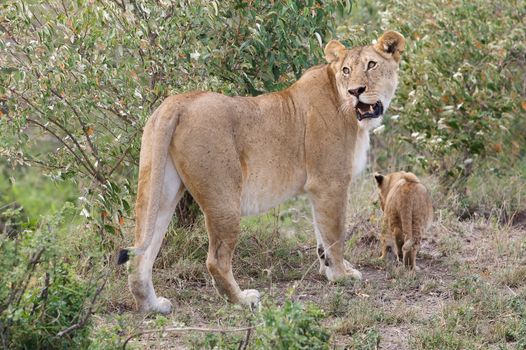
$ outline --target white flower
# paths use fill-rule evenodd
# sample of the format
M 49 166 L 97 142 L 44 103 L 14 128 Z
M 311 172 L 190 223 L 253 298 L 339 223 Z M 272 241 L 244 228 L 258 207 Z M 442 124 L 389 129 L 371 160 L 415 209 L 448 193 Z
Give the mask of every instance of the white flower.
M 391 115 L 391 120 L 394 120 L 395 121 L 399 119 L 400 117 L 400 115 L 393 115 L 392 117 Z
M 411 135 L 411 137 L 416 138 L 421 134 L 418 132 L 413 132 Z
M 200 56 L 200 52 L 199 54 L 196 50 L 195 52 L 190 54 L 190 58 L 194 60 L 198 60 Z

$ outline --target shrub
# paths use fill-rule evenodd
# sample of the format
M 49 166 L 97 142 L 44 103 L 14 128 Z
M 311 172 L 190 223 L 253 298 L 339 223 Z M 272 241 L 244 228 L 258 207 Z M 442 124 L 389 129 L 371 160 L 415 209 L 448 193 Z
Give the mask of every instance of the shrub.
M 141 131 L 146 119 L 166 96 L 195 89 L 242 94 L 253 94 L 280 89 L 320 59 L 322 42 L 332 35 L 334 24 L 333 12 L 347 13 L 351 10 L 350 1 L 341 0 L 323 1 L 319 0 L 247 1 L 236 0 L 216 1 L 98 1 L 83 0 L 72 2 L 54 0 L 44 4 L 7 0 L 0 7 L 0 153 L 15 163 L 40 165 L 54 178 L 75 178 L 83 192 L 84 215 L 92 221 L 102 236 L 120 235 L 127 217 L 131 216 L 130 199 L 134 196 L 136 175 Z
M 270 348 L 277 349 L 329 349 L 329 334 L 321 326 L 321 321 L 324 317 L 324 313 L 313 304 L 307 304 L 307 306 L 287 300 L 282 307 L 270 307 L 263 310 L 262 315 L 264 325 L 256 334 L 255 346 L 262 349 L 266 349 Z
M 89 326 L 58 336 L 60 332 L 75 324 L 87 325 L 87 313 L 91 312 L 90 299 L 95 292 L 95 279 L 88 281 L 82 279 L 77 275 L 73 265 L 69 264 L 67 255 L 63 250 L 59 237 L 55 232 L 56 227 L 51 225 L 35 230 L 26 230 L 11 238 L 5 235 L 0 236 L 0 273 L 2 277 L 0 285 L 0 339 L 4 348 L 21 349 L 61 349 L 85 347 L 89 342 Z
M 499 165 L 520 158 L 520 152 L 513 152 L 513 143 L 525 146 L 521 135 L 514 130 L 525 130 L 524 119 L 526 108 L 522 77 L 526 63 L 526 34 L 522 21 L 526 13 L 526 5 L 520 2 L 482 1 L 463 2 L 399 0 L 390 3 L 381 14 L 383 27 L 398 28 L 407 38 L 408 45 L 403 59 L 400 85 L 394 110 L 401 115 L 400 120 L 389 123 L 405 142 L 413 146 L 414 152 L 409 152 L 408 160 L 440 175 L 444 184 L 450 188 L 464 190 L 467 178 L 489 158 L 501 157 Z

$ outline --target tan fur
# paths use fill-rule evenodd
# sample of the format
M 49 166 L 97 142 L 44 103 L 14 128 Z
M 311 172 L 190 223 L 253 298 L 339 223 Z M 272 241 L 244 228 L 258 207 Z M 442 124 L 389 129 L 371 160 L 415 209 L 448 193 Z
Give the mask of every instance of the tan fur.
M 375 174 L 376 181 L 378 186 L 381 207 L 384 212 L 383 225 L 381 237 L 381 260 L 386 257 L 388 247 L 392 248 L 398 260 L 403 262 L 405 267 L 416 268 L 416 256 L 420 247 L 421 238 L 425 231 L 430 227 L 433 216 L 433 209 L 430 197 L 426 188 L 413 173 L 407 172 L 396 172 L 388 175 Z
M 320 270 L 330 280 L 361 276 L 343 257 L 344 214 L 347 202 L 347 189 L 353 173 L 360 172 L 353 160 L 363 158 L 359 167 L 363 168 L 367 146 L 354 147 L 356 140 L 368 143 L 368 131 L 381 123 L 381 118 L 357 120 L 354 109 L 359 100 L 348 92 L 358 86 L 365 86 L 365 92 L 358 97 L 361 102 L 370 104 L 380 101 L 387 108 L 397 86 L 398 60 L 382 47 L 368 46 L 348 50 L 333 40 L 326 48 L 327 64 L 311 68 L 294 84 L 284 91 L 253 97 L 230 97 L 215 93 L 190 93 L 167 98 L 151 117 L 145 128 L 141 146 L 139 184 L 136 206 L 135 246 L 129 249 L 133 257 L 130 266 L 129 284 L 139 308 L 146 311 L 170 312 L 169 300 L 156 297 L 151 280 L 152 266 L 175 206 L 185 189 L 191 193 L 203 212 L 209 237 L 208 269 L 219 292 L 233 302 L 248 304 L 257 302 L 259 295 L 255 290 L 241 290 L 234 279 L 231 265 L 232 257 L 240 231 L 240 217 L 264 212 L 298 193 L 306 192 L 311 202 L 320 256 Z M 399 33 L 389 32 L 383 35 L 397 39 L 401 48 L 405 40 Z M 366 69 L 371 59 L 378 63 L 373 69 Z M 351 73 L 344 76 L 342 67 L 348 67 Z M 354 150 L 359 148 L 364 155 L 357 156 Z

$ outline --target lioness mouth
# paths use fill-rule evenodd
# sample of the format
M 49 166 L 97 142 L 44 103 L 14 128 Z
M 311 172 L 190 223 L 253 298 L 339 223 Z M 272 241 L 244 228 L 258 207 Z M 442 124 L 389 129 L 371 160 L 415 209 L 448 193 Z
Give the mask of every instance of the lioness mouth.
M 355 108 L 356 110 L 356 114 L 359 121 L 369 118 L 376 118 L 382 115 L 383 113 L 383 106 L 381 102 L 382 101 L 378 101 L 374 104 L 367 104 L 359 101 Z

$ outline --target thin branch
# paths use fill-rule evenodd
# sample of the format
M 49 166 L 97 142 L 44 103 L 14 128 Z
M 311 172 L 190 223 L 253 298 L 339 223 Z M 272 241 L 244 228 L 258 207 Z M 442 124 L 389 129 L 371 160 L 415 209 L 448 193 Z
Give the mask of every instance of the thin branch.
M 50 0 L 46 1 L 48 5 L 53 11 L 56 15 L 57 17 L 61 15 L 60 14 L 58 11 L 50 1 L 48 1 Z
M 200 332 L 223 333 L 243 332 L 245 331 L 252 330 L 263 325 L 265 323 L 260 323 L 260 324 L 253 326 L 238 328 L 233 328 L 225 329 L 217 328 L 195 327 L 166 328 L 162 329 L 141 331 L 132 335 L 127 338 L 123 345 L 123 350 L 125 350 L 127 345 L 130 340 L 134 338 L 142 335 L 155 333 L 162 332 L 186 332 L 193 331 Z
M 6 305 L 14 305 L 15 309 L 18 307 L 22 299 L 23 295 L 27 288 L 37 264 L 40 262 L 40 259 L 45 249 L 41 248 L 32 255 L 28 264 L 25 272 L 26 276 L 25 281 L 21 282 L 21 287 L 15 290 L 13 294 L 11 294 Z M 4 311 L 1 309 L 0 313 Z
M 90 305 L 83 319 L 79 322 L 57 333 L 56 337 L 61 337 L 75 330 L 84 326 L 87 322 L 93 311 L 94 306 L 98 297 L 104 288 L 107 282 L 108 278 L 108 276 L 107 275 L 104 279 L 103 283 L 97 289 L 93 297 L 92 297 Z
M 110 171 L 109 171 L 107 175 L 109 178 L 118 167 L 122 162 L 126 156 L 133 145 L 133 143 L 130 143 L 129 145 L 118 160 L 117 161 Z M 130 138 L 131 139 L 138 133 L 138 129 Z
M 19 44 L 19 42 L 17 40 L 8 29 L 8 28 L 1 24 L 0 25 L 0 30 L 7 34 L 8 35 L 10 40 L 13 40 L 18 46 Z
M 92 142 L 91 138 L 88 133 L 88 131 L 86 125 L 82 119 L 79 112 L 77 110 L 69 101 L 69 100 L 64 97 L 58 93 L 55 89 L 50 89 L 51 92 L 58 98 L 65 102 L 71 109 L 77 118 L 80 124 L 88 144 L 98 163 L 101 164 L 98 154 L 98 152 L 95 146 Z
M 64 0 L 61 0 L 61 3 L 64 11 L 67 17 L 69 17 L 69 14 L 66 6 L 64 2 Z
M 82 148 L 74 136 L 63 126 L 54 119 L 49 117 L 47 119 L 52 123 L 62 130 L 72 141 L 81 154 L 85 161 L 85 162 L 80 161 L 85 167 L 89 169 L 89 173 L 98 181 L 101 183 L 105 183 L 105 180 L 95 168 Z M 11 88 L 9 90 L 21 98 L 29 105 L 43 116 L 47 115 L 43 111 L 36 106 L 22 94 Z M 67 148 L 70 150 L 72 148 Z M 75 155 L 77 153 L 73 152 Z M 78 154 L 77 157 L 78 160 Z
M 117 0 L 112 0 L 112 2 L 113 2 L 119 6 L 120 7 L 121 7 L 124 12 L 126 12 L 126 8 L 124 2 L 121 2 Z
M 243 341 L 241 342 L 240 343 L 238 350 L 246 350 L 248 346 L 250 338 L 251 333 L 253 329 L 254 328 L 249 328 L 247 331 L 247 332 Z M 249 325 L 251 326 L 251 321 L 249 321 Z
M 27 117 L 27 121 L 36 125 L 45 130 L 45 131 L 49 133 L 62 143 L 68 150 L 77 160 L 79 164 L 83 166 L 88 172 L 90 176 L 91 176 L 95 175 L 92 173 L 90 168 L 86 166 L 84 162 L 78 155 L 71 147 L 70 145 L 63 141 L 63 139 L 52 130 L 43 124 L 33 119 Z

